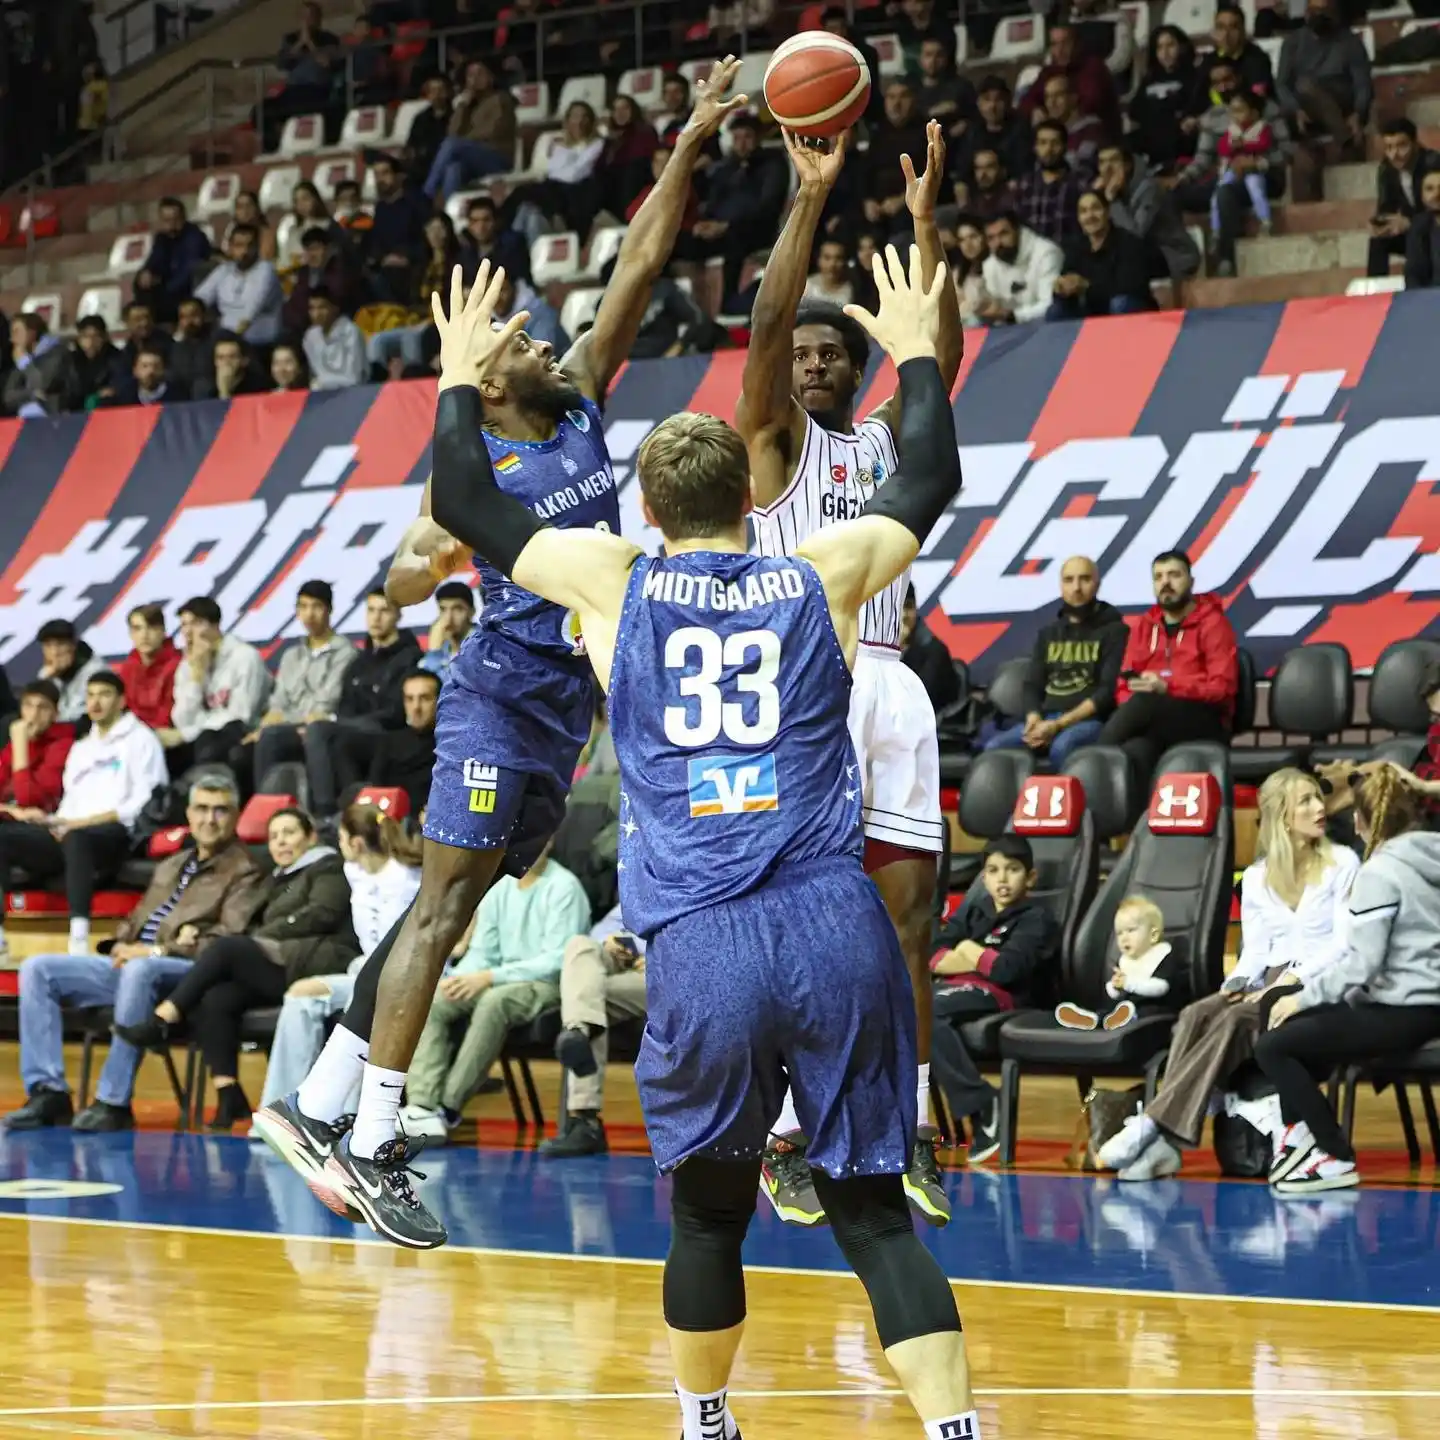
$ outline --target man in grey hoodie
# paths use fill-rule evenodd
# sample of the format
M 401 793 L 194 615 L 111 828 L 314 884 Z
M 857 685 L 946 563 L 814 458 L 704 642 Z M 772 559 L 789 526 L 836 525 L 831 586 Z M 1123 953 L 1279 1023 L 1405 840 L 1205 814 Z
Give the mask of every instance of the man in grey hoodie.
M 1198 273 L 1202 256 L 1187 228 L 1175 200 L 1154 176 L 1138 171 L 1135 156 L 1126 144 L 1116 143 L 1103 146 L 1099 153 L 1099 170 L 1095 189 L 1109 205 L 1111 223 L 1145 241 L 1152 258 L 1151 279 L 1182 280 Z
M 1278 1089 L 1286 1128 L 1269 1179 L 1279 1194 L 1299 1194 L 1351 1187 L 1359 1182 L 1354 1153 L 1315 1077 L 1325 1078 L 1338 1065 L 1403 1055 L 1440 1036 L 1440 835 L 1421 830 L 1424 798 L 1394 766 L 1385 765 L 1354 786 L 1356 830 L 1367 845 L 1368 857 L 1356 876 L 1349 898 L 1348 954 L 1273 1003 L 1269 1031 L 1256 1046 L 1255 1061 Z
M 331 626 L 333 588 L 323 580 L 307 580 L 298 589 L 295 617 L 306 634 L 283 650 L 268 708 L 257 724 L 232 751 L 230 762 L 246 794 L 256 789 L 274 764 L 305 759 L 304 737 L 307 724 L 336 717 L 345 677 L 358 652 L 352 643 L 335 633 Z

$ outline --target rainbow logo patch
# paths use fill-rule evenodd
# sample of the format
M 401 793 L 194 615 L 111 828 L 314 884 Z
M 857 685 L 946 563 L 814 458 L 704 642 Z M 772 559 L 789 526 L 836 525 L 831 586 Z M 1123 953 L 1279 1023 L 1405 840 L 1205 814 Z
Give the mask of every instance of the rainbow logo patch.
M 516 453 L 512 452 L 493 462 L 493 469 L 499 474 L 509 474 L 521 468 L 521 461 Z

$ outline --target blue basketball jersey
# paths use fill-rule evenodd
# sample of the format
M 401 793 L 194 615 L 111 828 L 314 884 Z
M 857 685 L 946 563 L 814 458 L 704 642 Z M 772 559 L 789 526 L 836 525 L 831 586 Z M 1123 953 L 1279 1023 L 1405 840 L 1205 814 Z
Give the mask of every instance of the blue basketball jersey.
M 617 636 L 610 688 L 611 730 L 622 778 L 619 893 L 628 926 L 647 937 L 681 915 L 754 891 L 786 862 L 861 854 L 861 784 L 847 726 L 851 679 L 818 577 L 807 561 L 791 558 L 694 551 L 667 558 L 638 560 L 630 577 Z
M 513 441 L 486 432 L 484 436 L 499 488 L 529 505 L 538 517 L 560 528 L 596 528 L 620 533 L 618 499 L 599 410 L 590 400 L 583 400 L 581 408 L 567 412 L 554 437 L 544 442 Z M 492 688 L 495 663 L 486 666 L 486 635 L 497 635 L 547 659 L 576 662 L 575 669 L 588 667 L 576 614 L 547 601 L 517 585 L 476 556 L 483 601 L 482 617 L 455 661 L 463 676 L 479 689 Z

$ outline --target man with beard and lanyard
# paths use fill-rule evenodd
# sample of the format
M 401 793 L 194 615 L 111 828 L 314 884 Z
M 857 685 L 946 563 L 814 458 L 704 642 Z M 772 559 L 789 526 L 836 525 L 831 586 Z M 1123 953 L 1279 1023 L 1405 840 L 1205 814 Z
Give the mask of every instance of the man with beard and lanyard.
M 762 555 L 788 555 L 823 527 L 856 517 L 897 467 L 898 392 L 857 424 L 854 405 L 870 349 L 864 329 L 837 307 L 801 301 L 817 227 L 844 160 L 847 136 L 826 150 L 788 133 L 785 137 L 800 186 L 757 293 L 736 421 L 749 453 L 757 548 Z M 937 858 L 944 848 L 935 714 L 921 682 L 900 660 L 899 635 L 908 573 L 864 604 L 849 721 L 862 781 L 865 863 L 898 933 L 910 972 L 918 1019 L 918 1095 L 920 1126 L 904 1188 L 913 1206 L 930 1224 L 945 1225 L 951 1216 L 934 1155 L 940 1136 L 929 1120 L 929 1058 L 932 1022 L 932 984 L 928 967 Z M 812 1226 L 826 1219 L 806 1162 L 806 1142 L 788 1095 L 761 1172 L 763 1190 L 783 1221 Z M 919 177 L 905 155 L 906 199 L 927 279 L 946 264 L 934 211 L 946 160 L 942 128 L 929 122 L 925 171 Z M 963 352 L 963 334 L 955 288 L 945 287 L 937 356 L 947 393 L 956 380 Z
M 436 725 L 436 758 L 426 820 L 421 889 L 409 911 L 371 955 L 358 977 L 350 1006 L 299 1091 L 256 1113 L 254 1130 L 301 1174 L 324 1204 L 403 1246 L 425 1250 L 444 1244 L 448 1233 L 415 1194 L 407 1164 L 420 1147 L 396 1129 L 403 1084 L 445 962 L 491 883 L 502 874 L 523 875 L 562 819 L 571 776 L 590 731 L 595 702 L 594 679 L 575 614 L 539 599 L 482 562 L 483 613 L 445 678 Z M 697 101 L 665 172 L 630 225 L 592 329 L 561 361 L 519 331 L 483 386 L 484 438 L 498 482 L 550 525 L 619 531 L 619 510 L 600 414 L 606 390 L 633 345 L 652 287 L 674 247 L 696 160 L 724 118 L 746 98 L 723 99 L 739 63 L 728 56 L 697 89 Z M 417 604 L 470 559 L 467 550 L 431 518 L 431 483 L 427 482 L 420 516 L 404 536 L 387 579 L 387 593 L 396 605 Z M 341 1112 L 357 1079 L 361 1080 L 360 1108 L 352 1120 Z

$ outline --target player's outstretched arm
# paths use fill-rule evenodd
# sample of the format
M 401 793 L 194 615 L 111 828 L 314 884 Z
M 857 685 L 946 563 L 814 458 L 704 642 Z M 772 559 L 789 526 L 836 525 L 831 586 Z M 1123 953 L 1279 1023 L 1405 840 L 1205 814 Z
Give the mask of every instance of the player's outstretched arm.
M 725 56 L 696 87 L 696 101 L 689 120 L 679 136 L 668 164 L 629 226 L 592 327 L 568 352 L 561 365 L 585 395 L 602 406 L 610 385 L 633 346 L 649 302 L 651 287 L 667 263 L 679 232 L 696 163 L 707 141 L 718 131 L 726 116 L 747 100 L 745 95 L 724 99 L 740 63 L 734 56 Z
M 927 149 L 925 170 L 917 176 L 909 155 L 901 157 L 906 184 L 906 202 L 913 220 L 915 242 L 920 251 L 925 285 L 929 285 L 937 272 L 949 272 L 936 217 L 936 208 L 941 181 L 946 169 L 946 151 L 944 131 L 939 121 L 931 120 L 927 126 Z M 949 283 L 942 292 L 936 346 L 936 356 L 947 392 L 953 389 L 963 357 L 964 335 L 956 287 Z M 894 432 L 899 422 L 900 400 L 898 392 L 876 409 L 875 414 L 886 421 Z
M 385 592 L 391 603 L 402 609 L 428 600 L 442 581 L 470 564 L 471 552 L 432 519 L 432 479 L 427 478 L 422 497 L 421 512 L 404 533 L 386 575 Z
M 749 450 L 754 504 L 764 507 L 776 502 L 788 486 L 804 439 L 805 415 L 793 396 L 793 334 L 795 318 L 802 299 L 817 228 L 828 197 L 843 165 L 849 134 L 840 136 L 830 151 L 814 148 L 788 130 L 783 137 L 800 183 L 785 224 L 767 260 L 752 312 L 751 329 L 735 423 Z
M 922 283 L 923 262 L 917 246 L 910 249 L 908 277 L 894 246 L 875 259 L 874 274 L 880 303 L 875 316 L 855 305 L 845 308 L 887 350 L 899 373 L 901 467 L 894 478 L 876 492 L 858 519 L 826 528 L 807 539 L 797 552 L 817 568 L 837 630 L 847 647 L 856 631 L 857 609 L 905 571 L 961 486 L 961 474 L 949 394 L 935 358 L 942 288 L 950 282 L 946 271 L 930 275 L 928 287 Z
M 482 433 L 483 405 L 479 386 L 529 316 L 521 310 L 498 330 L 492 327 L 492 315 L 505 276 L 502 268 L 490 275 L 487 262 L 482 262 L 469 298 L 464 300 L 460 266 L 453 271 L 449 316 L 435 294 L 431 305 L 440 335 L 442 365 L 437 404 L 431 496 L 434 522 L 521 586 L 557 604 L 578 611 L 591 658 L 602 684 L 607 682 L 616 626 L 630 569 L 640 551 L 618 535 L 591 529 L 558 530 L 543 524 L 523 502 L 499 489 Z

